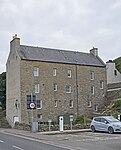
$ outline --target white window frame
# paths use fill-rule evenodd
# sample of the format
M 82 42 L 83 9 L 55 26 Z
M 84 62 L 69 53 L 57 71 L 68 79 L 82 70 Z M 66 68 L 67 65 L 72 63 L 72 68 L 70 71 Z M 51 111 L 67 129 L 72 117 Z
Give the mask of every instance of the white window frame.
M 54 102 L 54 107 L 57 107 L 58 105 L 58 101 L 56 99 Z
M 66 85 L 66 93 L 71 93 L 71 86 L 70 85 Z M 67 89 L 68 87 L 68 91 Z
M 36 104 L 37 109 L 42 109 L 42 100 L 41 100 L 35 100 L 37 101 Z M 38 107 L 38 101 L 39 101 L 39 103 L 40 107 Z
M 72 70 L 70 68 L 67 72 L 68 79 L 69 78 L 73 77 L 72 76 Z
M 70 100 L 69 104 L 70 108 L 73 108 L 73 100 Z
M 98 111 L 98 105 L 95 104 L 94 106 L 94 110 L 97 111 Z
M 100 83 L 100 89 L 104 89 L 104 81 L 101 80 Z
M 57 76 L 57 69 L 55 68 L 53 68 L 53 76 Z
M 95 87 L 93 86 L 91 86 L 90 89 L 91 94 L 94 95 L 95 91 Z
M 54 91 L 57 91 L 58 87 L 57 84 L 52 85 L 54 86 Z
M 90 99 L 88 102 L 88 107 L 92 107 L 92 101 Z
M 39 75 L 39 68 L 38 67 L 34 67 L 34 77 L 38 77 Z
M 40 85 L 39 84 L 35 84 L 35 93 L 39 93 L 40 91 Z
M 90 71 L 90 80 L 94 80 L 95 79 L 95 75 L 94 71 Z

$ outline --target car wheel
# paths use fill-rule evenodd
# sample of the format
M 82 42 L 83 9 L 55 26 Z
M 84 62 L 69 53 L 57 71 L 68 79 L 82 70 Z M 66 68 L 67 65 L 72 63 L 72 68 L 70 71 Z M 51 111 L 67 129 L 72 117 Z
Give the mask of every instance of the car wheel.
M 114 132 L 114 129 L 111 127 L 108 128 L 108 133 L 111 134 L 115 133 Z
M 96 131 L 94 126 L 91 126 L 92 133 L 93 132 L 95 132 Z

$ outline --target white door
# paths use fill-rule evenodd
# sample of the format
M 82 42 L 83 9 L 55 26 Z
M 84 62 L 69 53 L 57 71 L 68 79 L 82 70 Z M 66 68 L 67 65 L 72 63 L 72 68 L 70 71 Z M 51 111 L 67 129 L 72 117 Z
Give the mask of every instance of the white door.
M 15 123 L 15 122 L 19 122 L 19 117 L 18 116 L 14 116 L 14 125 Z

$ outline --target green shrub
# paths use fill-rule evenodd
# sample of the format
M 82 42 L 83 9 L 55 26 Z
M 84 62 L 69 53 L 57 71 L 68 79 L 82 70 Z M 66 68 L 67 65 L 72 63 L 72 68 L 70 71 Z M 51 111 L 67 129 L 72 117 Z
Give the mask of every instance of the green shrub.
M 82 115 L 80 116 L 76 119 L 75 124 L 84 124 L 84 116 Z
M 114 108 L 116 109 L 121 108 L 121 100 L 117 100 L 117 102 L 116 100 L 114 104 L 113 107 Z
M 117 119 L 118 119 L 118 114 L 120 113 L 117 112 L 113 114 L 113 117 Z

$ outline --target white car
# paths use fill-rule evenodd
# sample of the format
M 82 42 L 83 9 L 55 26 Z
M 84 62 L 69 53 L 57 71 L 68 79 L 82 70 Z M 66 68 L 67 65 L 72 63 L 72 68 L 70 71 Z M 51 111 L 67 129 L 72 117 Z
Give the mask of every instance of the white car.
M 121 122 L 117 119 L 116 119 L 112 116 L 101 116 L 97 117 L 94 117 L 92 121 L 90 126 L 92 131 L 93 132 L 98 131 L 102 131 L 107 132 L 111 134 L 115 132 L 121 132 Z

